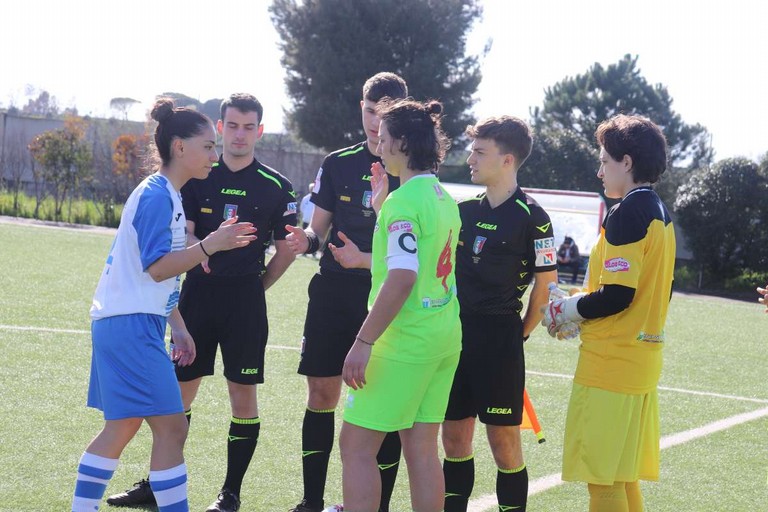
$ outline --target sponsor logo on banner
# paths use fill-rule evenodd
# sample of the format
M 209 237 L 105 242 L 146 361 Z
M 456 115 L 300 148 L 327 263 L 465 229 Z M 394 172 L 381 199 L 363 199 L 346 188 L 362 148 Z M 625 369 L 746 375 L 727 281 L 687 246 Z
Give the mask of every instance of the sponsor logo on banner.
M 362 200 L 362 204 L 364 208 L 371 208 L 372 206 L 372 191 L 365 191 L 363 194 Z
M 535 263 L 535 267 L 549 266 L 554 265 L 556 261 L 556 250 L 554 237 L 548 237 L 534 240 L 534 246 L 536 258 Z
M 412 224 L 407 221 L 396 221 L 389 225 L 388 232 L 391 233 L 398 231 L 402 231 L 411 232 L 412 230 Z
M 630 270 L 630 263 L 626 259 L 619 257 L 615 257 L 604 261 L 604 269 L 609 272 L 626 272 Z
M 224 220 L 227 220 L 236 216 L 237 216 L 238 205 L 229 204 L 225 204 L 223 216 Z
M 478 236 L 476 236 L 473 245 L 473 253 L 477 255 L 479 255 L 482 250 L 485 243 L 486 243 L 487 239 L 486 237 Z

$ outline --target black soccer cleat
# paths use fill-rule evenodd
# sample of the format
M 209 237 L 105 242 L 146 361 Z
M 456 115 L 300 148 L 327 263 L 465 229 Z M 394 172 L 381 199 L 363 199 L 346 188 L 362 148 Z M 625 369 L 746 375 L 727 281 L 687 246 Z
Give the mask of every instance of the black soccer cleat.
M 313 507 L 308 504 L 306 499 L 303 499 L 300 503 L 293 508 L 288 511 L 291 512 L 323 512 L 323 507 L 322 503 L 319 507 Z
M 217 498 L 206 510 L 206 512 L 237 512 L 240 507 L 240 499 L 236 494 L 226 489 L 222 489 Z
M 109 496 L 106 501 L 107 504 L 118 507 L 136 507 L 150 505 L 155 505 L 156 501 L 148 480 L 143 479 L 133 484 L 132 488 L 120 493 Z

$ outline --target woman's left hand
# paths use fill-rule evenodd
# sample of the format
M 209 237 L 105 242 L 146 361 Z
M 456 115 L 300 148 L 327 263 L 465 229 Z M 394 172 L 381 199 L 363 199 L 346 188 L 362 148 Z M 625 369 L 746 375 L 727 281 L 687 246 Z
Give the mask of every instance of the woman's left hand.
M 172 330 L 171 359 L 177 366 L 187 366 L 193 363 L 196 356 L 196 349 L 194 340 L 187 330 Z
M 362 389 L 366 383 L 365 376 L 366 368 L 370 358 L 372 346 L 356 340 L 350 349 L 345 359 L 342 374 L 343 381 L 354 390 Z

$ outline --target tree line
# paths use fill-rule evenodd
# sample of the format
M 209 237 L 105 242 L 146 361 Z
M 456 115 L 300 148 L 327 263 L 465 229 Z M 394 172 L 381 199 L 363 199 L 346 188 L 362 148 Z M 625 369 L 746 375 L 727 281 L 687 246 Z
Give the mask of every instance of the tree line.
M 269 9 L 278 34 L 291 106 L 286 112 L 287 131 L 301 142 L 329 151 L 363 140 L 359 106 L 361 84 L 378 71 L 392 71 L 404 77 L 414 97 L 439 99 L 445 106 L 445 129 L 454 141 L 453 165 L 442 170 L 442 180 L 468 182 L 469 176 L 463 161 L 463 129 L 475 120 L 471 111 L 481 78 L 483 55 L 466 55 L 466 36 L 483 15 L 478 0 L 301 0 L 274 0 Z M 657 190 L 674 213 L 675 220 L 682 227 L 698 268 L 714 283 L 743 275 L 768 273 L 768 210 L 759 206 L 768 195 L 768 152 L 757 163 L 741 157 L 715 161 L 708 131 L 702 124 L 687 124 L 673 108 L 673 99 L 663 84 L 651 84 L 642 76 L 637 56 L 627 55 L 609 66 L 596 63 L 577 76 L 565 77 L 545 90 L 542 104 L 528 113 L 535 140 L 532 155 L 520 171 L 519 181 L 529 187 L 603 192 L 595 174 L 598 163 L 594 132 L 600 122 L 618 113 L 645 115 L 661 126 L 669 143 L 669 166 Z M 63 128 L 37 136 L 28 147 L 36 174 L 50 185 L 58 216 L 74 190 L 99 190 L 104 204 L 120 203 L 138 180 L 147 136 L 120 134 L 108 143 L 95 144 L 84 136 L 87 130 L 71 111 Z M 178 105 L 192 106 L 216 120 L 221 98 L 201 102 L 179 93 L 163 93 L 174 98 Z M 24 107 L 40 115 L 58 114 L 54 99 L 44 91 Z M 111 107 L 124 114 L 136 102 L 131 98 L 114 98 Z M 5 184 L 9 185 L 9 158 L 6 154 L 4 165 Z M 87 172 L 98 166 L 107 171 Z

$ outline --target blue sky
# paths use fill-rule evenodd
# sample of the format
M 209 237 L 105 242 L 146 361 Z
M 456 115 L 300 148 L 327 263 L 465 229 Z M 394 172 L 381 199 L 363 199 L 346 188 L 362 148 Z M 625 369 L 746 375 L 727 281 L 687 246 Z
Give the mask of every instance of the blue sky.
M 626 54 L 639 55 L 638 65 L 648 82 L 665 84 L 675 101 L 673 106 L 688 123 L 701 123 L 709 129 L 718 158 L 745 156 L 755 159 L 768 150 L 768 138 L 764 120 L 768 118 L 768 47 L 762 35 L 768 14 L 768 2 L 756 0 L 715 0 L 704 3 L 685 0 L 603 1 L 544 0 L 536 2 L 505 0 L 482 0 L 486 15 L 469 37 L 469 50 L 478 53 L 490 38 L 492 46 L 483 63 L 483 80 L 477 94 L 476 115 L 481 116 L 506 113 L 528 119 L 530 108 L 541 105 L 545 88 L 568 76 L 582 73 L 596 61 L 608 66 Z M 195 0 L 136 0 L 125 2 L 74 0 L 11 0 L 0 3 L 4 24 L 0 35 L 3 69 L 0 79 L 0 107 L 24 104 L 29 86 L 50 91 L 62 107 L 76 105 L 81 114 L 110 115 L 109 100 L 114 97 L 132 97 L 142 102 L 130 115 L 140 120 L 156 94 L 166 91 L 180 92 L 202 100 L 225 96 L 234 91 L 251 91 L 264 102 L 266 131 L 282 130 L 282 110 L 290 105 L 285 93 L 276 33 L 269 19 L 266 0 L 225 0 L 217 4 Z

